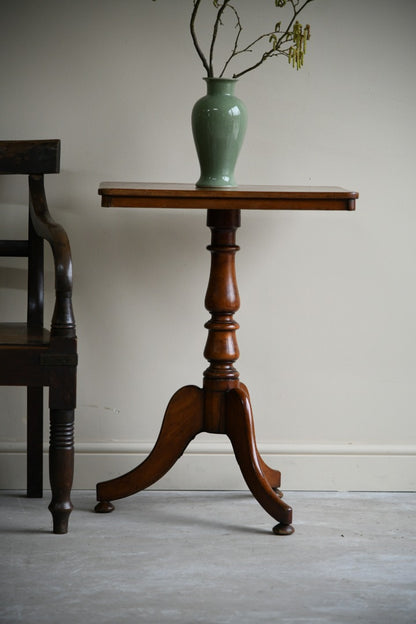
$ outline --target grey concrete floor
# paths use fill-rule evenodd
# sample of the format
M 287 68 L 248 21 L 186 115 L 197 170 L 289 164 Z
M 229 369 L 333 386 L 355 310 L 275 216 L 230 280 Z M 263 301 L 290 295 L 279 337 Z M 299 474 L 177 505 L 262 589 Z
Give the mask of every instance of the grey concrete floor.
M 0 492 L 0 622 L 13 623 L 72 624 L 94 623 L 197 624 L 317 623 L 416 624 L 416 495 L 407 493 L 334 493 L 288 492 L 284 497 L 294 508 L 296 533 L 282 538 L 271 533 L 274 522 L 247 492 L 176 492 L 146 491 L 117 503 L 115 513 L 104 515 L 93 514 L 94 492 L 77 491 L 72 494 L 75 508 L 71 518 L 70 532 L 63 536 L 51 535 L 47 499 L 27 499 L 20 492 Z

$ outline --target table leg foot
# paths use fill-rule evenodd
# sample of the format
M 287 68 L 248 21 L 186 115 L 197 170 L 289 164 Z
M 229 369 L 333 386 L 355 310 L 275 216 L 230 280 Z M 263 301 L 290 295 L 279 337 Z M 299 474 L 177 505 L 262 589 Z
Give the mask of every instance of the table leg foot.
M 293 526 L 289 524 L 279 523 L 273 527 L 273 533 L 276 535 L 283 535 L 281 536 L 289 535 L 293 534 L 295 530 Z
M 191 440 L 203 430 L 203 390 L 195 386 L 185 386 L 176 392 L 167 407 L 160 432 L 154 448 L 146 459 L 131 471 L 117 478 L 97 484 L 97 500 L 105 505 L 112 501 L 129 496 L 150 486 L 166 474 L 183 453 Z
M 115 508 L 113 504 L 109 501 L 99 501 L 93 510 L 97 513 L 111 513 Z
M 270 475 L 264 468 L 265 464 L 260 458 L 256 445 L 253 419 L 249 397 L 246 391 L 240 387 L 229 391 L 227 397 L 225 421 L 226 433 L 230 439 L 239 465 L 244 478 L 253 495 L 268 513 L 283 526 L 290 527 L 292 520 L 292 508 L 284 502 L 274 490 L 268 479 Z M 289 534 L 294 530 L 290 531 L 287 527 L 285 534 Z

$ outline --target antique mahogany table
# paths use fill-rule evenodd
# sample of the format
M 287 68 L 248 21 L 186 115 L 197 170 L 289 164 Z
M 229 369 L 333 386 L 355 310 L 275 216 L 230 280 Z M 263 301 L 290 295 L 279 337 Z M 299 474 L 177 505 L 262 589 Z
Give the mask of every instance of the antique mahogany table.
M 114 510 L 111 501 L 126 497 L 150 486 L 162 477 L 183 453 L 191 440 L 200 432 L 225 434 L 229 437 L 244 479 L 255 498 L 278 523 L 273 529 L 274 534 L 287 535 L 293 532 L 291 507 L 284 502 L 280 490 L 281 474 L 267 465 L 261 457 L 256 444 L 251 404 L 248 389 L 239 379 L 239 374 L 233 365 L 240 356 L 235 333 L 239 326 L 233 317 L 240 305 L 235 268 L 235 255 L 239 248 L 236 244 L 236 230 L 240 225 L 241 209 L 259 210 L 354 210 L 358 193 L 335 187 L 242 186 L 230 189 L 218 188 L 205 189 L 185 184 L 115 183 L 101 183 L 99 190 L 104 207 L 207 209 L 207 226 L 211 229 L 211 267 L 205 304 L 212 317 L 205 325 L 208 335 L 204 353 L 209 365 L 203 374 L 203 387 L 188 385 L 177 391 L 168 404 L 157 441 L 152 451 L 144 461 L 128 473 L 114 479 L 97 484 L 97 512 L 104 513 Z

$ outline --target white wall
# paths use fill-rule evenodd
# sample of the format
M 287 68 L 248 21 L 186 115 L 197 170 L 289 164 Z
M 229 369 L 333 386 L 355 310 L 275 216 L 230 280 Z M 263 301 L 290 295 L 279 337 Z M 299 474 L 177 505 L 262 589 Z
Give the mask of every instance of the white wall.
M 237 260 L 241 299 L 238 370 L 251 391 L 259 445 L 270 462 L 283 471 L 284 487 L 296 489 L 414 489 L 416 485 L 416 360 L 415 337 L 416 299 L 416 211 L 414 190 L 416 15 L 414 0 L 316 0 L 303 14 L 313 31 L 304 69 L 296 73 L 284 61 L 271 62 L 240 80 L 237 91 L 249 109 L 249 129 L 237 171 L 239 183 L 268 184 L 338 185 L 361 192 L 356 213 L 244 213 Z M 174 391 L 187 383 L 201 383 L 207 314 L 203 307 L 210 257 L 204 249 L 209 237 L 203 212 L 101 209 L 96 191 L 101 180 L 194 182 L 199 174 L 188 121 L 193 103 L 203 94 L 202 70 L 187 31 L 192 0 L 1 0 L 2 34 L 0 41 L 0 135 L 2 139 L 62 138 L 62 174 L 47 178 L 50 209 L 70 234 L 74 264 L 74 302 L 79 338 L 76 487 L 90 487 L 135 465 L 148 452 L 158 433 L 165 407 Z M 223 437 L 201 436 L 158 487 L 189 488 L 244 487 L 229 446 Z M 0 442 L 0 487 L 24 487 L 24 390 L 1 388 L 2 422 Z M 0 316 L 14 318 L 23 296 L 22 266 L 14 261 L 2 260 Z M 2 220 L 12 235 L 25 225 L 26 187 L 0 185 Z M 274 3 L 235 0 L 248 31 L 257 32 L 262 20 L 275 13 Z M 48 292 L 53 282 L 48 272 Z

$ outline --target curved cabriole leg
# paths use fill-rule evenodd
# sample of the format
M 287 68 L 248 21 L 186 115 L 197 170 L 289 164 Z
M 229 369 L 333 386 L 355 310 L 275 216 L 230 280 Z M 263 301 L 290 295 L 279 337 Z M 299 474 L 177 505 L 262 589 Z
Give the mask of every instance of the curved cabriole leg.
M 254 438 L 253 442 L 256 452 L 258 462 L 260 466 L 262 472 L 266 478 L 272 488 L 281 499 L 283 497 L 283 493 L 278 489 L 281 484 L 281 472 L 272 468 L 268 466 L 259 453 L 255 439 Z M 249 392 L 247 388 L 244 384 L 240 382 L 240 388 L 245 395 L 246 399 L 250 404 Z
M 50 482 L 52 493 L 52 500 L 48 507 L 53 517 L 53 532 L 56 534 L 63 534 L 67 533 L 69 516 L 73 508 L 70 497 L 73 479 L 74 459 L 74 410 L 50 409 L 50 435 L 49 464 Z
M 282 492 L 278 489 L 281 484 L 281 472 L 272 468 L 268 466 L 259 453 L 255 439 L 253 441 L 257 457 L 261 470 L 266 478 L 270 485 L 280 498 L 283 497 Z M 250 403 L 249 392 L 247 388 L 244 384 L 240 382 L 240 388 L 245 395 L 245 399 Z
M 274 534 L 287 535 L 292 534 L 294 530 L 291 525 L 292 519 L 292 509 L 276 493 L 273 489 L 262 469 L 255 440 L 254 426 L 250 402 L 247 394 L 241 387 L 228 391 L 226 399 L 226 432 L 231 441 L 237 460 L 244 478 L 253 495 L 262 506 L 280 524 L 273 528 Z
M 111 512 L 115 507 L 109 502 L 129 496 L 150 486 L 164 476 L 181 456 L 190 442 L 203 428 L 203 390 L 195 386 L 185 386 L 175 393 L 167 407 L 158 438 L 152 451 L 144 461 L 131 471 L 117 478 L 97 484 L 97 497 L 98 503 L 94 510 L 99 513 Z

